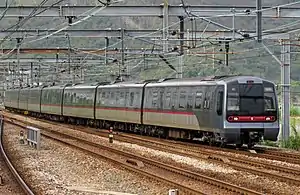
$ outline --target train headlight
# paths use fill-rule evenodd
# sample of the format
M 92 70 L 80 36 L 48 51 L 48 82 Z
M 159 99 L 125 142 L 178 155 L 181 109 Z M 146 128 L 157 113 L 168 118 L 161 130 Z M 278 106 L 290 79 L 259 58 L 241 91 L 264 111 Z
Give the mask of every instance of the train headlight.
M 269 121 L 275 121 L 275 117 L 273 116 L 268 116 L 264 118 L 266 119 L 264 120 Z

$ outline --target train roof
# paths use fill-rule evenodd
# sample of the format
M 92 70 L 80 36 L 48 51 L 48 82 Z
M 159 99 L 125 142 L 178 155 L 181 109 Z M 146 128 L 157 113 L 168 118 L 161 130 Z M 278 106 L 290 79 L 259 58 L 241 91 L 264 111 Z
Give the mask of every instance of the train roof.
M 239 75 L 222 75 L 220 76 L 214 76 L 201 78 L 201 77 L 188 78 L 178 79 L 179 78 L 173 79 L 167 79 L 162 81 L 150 83 L 146 86 L 148 87 L 161 86 L 170 86 L 187 85 L 185 86 L 194 85 L 216 85 L 216 84 L 220 85 L 224 85 L 231 82 L 237 81 L 240 83 L 245 83 L 249 80 L 253 80 L 256 82 L 260 83 L 264 81 L 274 83 L 272 82 L 255 76 Z
M 39 89 L 44 88 L 45 90 L 50 89 L 61 89 L 65 87 L 67 89 L 72 88 L 93 89 L 98 87 L 101 88 L 105 88 L 128 87 L 135 87 L 140 88 L 147 84 L 146 87 L 163 86 L 170 86 L 187 85 L 185 86 L 194 85 L 217 85 L 215 84 L 224 85 L 234 81 L 238 81 L 242 83 L 250 79 L 260 82 L 264 81 L 269 82 L 274 84 L 274 82 L 254 76 L 246 75 L 242 75 L 222 75 L 205 77 L 183 78 L 168 78 L 158 79 L 142 80 L 132 81 L 110 82 L 103 82 L 85 83 L 81 83 L 71 84 L 69 83 L 61 85 L 55 85 L 41 86 L 21 88 L 21 90 L 28 89 Z M 14 89 L 9 89 L 6 91 L 20 90 L 20 88 L 16 88 Z

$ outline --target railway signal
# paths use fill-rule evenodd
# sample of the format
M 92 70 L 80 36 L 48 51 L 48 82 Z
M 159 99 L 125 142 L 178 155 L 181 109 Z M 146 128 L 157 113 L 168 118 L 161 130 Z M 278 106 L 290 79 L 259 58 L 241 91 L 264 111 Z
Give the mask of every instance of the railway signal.
M 21 130 L 19 135 L 20 137 L 20 141 L 19 139 L 20 144 L 24 144 L 24 134 L 23 130 Z
M 109 136 L 109 143 L 113 143 L 113 129 L 111 126 L 109 132 L 108 138 Z

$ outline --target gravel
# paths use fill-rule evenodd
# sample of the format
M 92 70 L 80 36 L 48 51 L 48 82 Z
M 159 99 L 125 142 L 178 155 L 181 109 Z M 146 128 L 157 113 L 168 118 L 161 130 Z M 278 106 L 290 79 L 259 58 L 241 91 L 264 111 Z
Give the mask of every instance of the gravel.
M 4 161 L 4 160 L 0 154 L 0 175 L 2 179 L 2 185 L 0 185 L 0 190 L 1 194 L 12 195 L 25 195 L 25 194 L 22 190 L 22 189 L 18 184 L 14 177 L 6 165 Z
M 54 141 L 42 137 L 41 142 L 41 150 L 37 151 L 27 145 L 22 145 L 18 143 L 18 133 L 21 129 L 14 126 L 5 124 L 4 139 L 6 149 L 15 165 L 24 177 L 29 182 L 37 193 L 50 195 L 55 194 L 86 194 L 86 195 L 98 193 L 99 194 L 104 194 L 108 191 L 124 193 L 139 194 L 166 194 L 171 187 L 142 176 L 134 174 L 126 170 L 101 159 L 88 155 L 83 152 L 73 149 Z
M 296 186 L 289 185 L 283 182 L 274 181 L 273 179 L 263 177 L 251 174 L 247 172 L 237 171 L 225 165 L 220 165 L 196 159 L 160 151 L 133 144 L 120 142 L 115 140 L 113 144 L 108 144 L 108 138 L 103 138 L 98 136 L 85 133 L 61 126 L 60 128 L 44 122 L 37 121 L 33 119 L 27 118 L 28 122 L 33 122 L 39 125 L 45 125 L 53 130 L 70 134 L 75 135 L 84 139 L 87 139 L 96 143 L 108 146 L 111 146 L 134 153 L 139 154 L 146 157 L 155 159 L 172 164 L 193 170 L 193 171 L 205 174 L 205 175 L 214 177 L 218 179 L 240 185 L 248 188 L 266 193 L 275 194 L 294 194 L 300 193 L 300 188 Z M 270 161 L 274 163 L 279 163 L 286 164 L 283 162 L 278 162 L 271 160 L 257 158 L 257 160 L 266 161 L 264 160 Z M 254 158 L 242 155 L 241 154 L 239 158 Z M 297 165 L 287 163 L 287 166 L 297 167 Z M 228 153 L 235 156 L 240 154 L 236 154 Z

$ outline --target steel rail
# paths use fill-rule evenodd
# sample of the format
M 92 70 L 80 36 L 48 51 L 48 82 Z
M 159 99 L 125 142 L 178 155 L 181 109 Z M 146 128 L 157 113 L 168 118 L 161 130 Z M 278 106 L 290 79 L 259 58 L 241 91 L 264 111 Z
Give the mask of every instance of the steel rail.
M 33 191 L 30 188 L 22 178 L 14 167 L 13 165 L 6 154 L 5 150 L 4 149 L 2 140 L 3 138 L 3 133 L 4 119 L 1 115 L 0 122 L 0 137 L 1 135 L 0 142 L 0 147 L 1 153 L 7 165 L 11 172 L 14 176 L 22 188 L 24 192 L 28 195 L 34 195 Z
M 296 175 L 300 175 L 300 171 L 295 169 L 281 166 L 277 165 L 271 165 L 267 163 L 261 162 L 255 162 L 257 161 L 246 159 L 248 160 L 238 159 L 233 157 L 229 155 L 223 154 L 216 154 L 212 155 L 212 153 L 207 151 L 188 149 L 183 149 L 196 154 L 187 154 L 195 158 L 200 158 L 208 161 L 207 157 L 211 157 L 214 162 L 219 161 L 217 162 L 221 163 L 220 159 L 224 159 L 224 158 L 228 159 L 228 162 L 223 162 L 223 164 L 226 164 L 238 170 L 248 172 L 259 175 L 273 178 L 283 182 L 285 182 L 296 185 L 300 185 L 300 179 L 293 178 L 275 173 L 271 173 L 263 170 L 258 170 L 254 168 L 249 168 L 244 166 L 238 165 L 231 163 L 234 162 L 259 167 L 265 167 L 269 169 L 290 174 Z M 170 146 L 170 144 L 152 140 L 150 142 L 157 144 L 162 146 L 163 148 L 155 146 L 149 144 L 149 139 L 140 138 L 136 136 L 120 134 L 115 136 L 116 140 L 128 142 L 132 143 L 133 141 L 137 142 L 141 142 L 143 145 L 161 150 L 166 150 L 174 152 L 180 155 L 186 155 L 186 153 L 180 152 L 175 149 L 176 148 L 182 150 L 183 148 L 179 146 L 172 145 L 172 148 L 168 149 L 167 150 L 166 146 Z M 75 129 L 77 130 L 92 134 L 99 135 L 103 133 L 97 132 L 93 132 L 80 129 Z M 57 125 L 56 123 L 46 120 L 41 120 L 44 122 L 49 123 L 53 125 Z M 36 124 L 31 123 L 27 121 L 31 126 Z M 35 125 L 40 128 L 44 128 L 43 126 Z M 204 154 L 208 156 L 206 157 L 200 156 Z M 19 121 L 25 123 L 19 119 L 14 119 Z
M 174 172 L 178 174 L 183 175 L 187 177 L 192 178 L 199 181 L 228 190 L 228 191 L 235 192 L 242 194 L 262 194 L 259 192 L 257 192 L 253 190 L 242 187 L 229 183 L 213 178 L 200 174 L 169 165 L 150 159 L 133 154 L 105 146 L 94 143 L 81 138 L 75 137 L 74 136 L 55 131 L 49 129 L 40 125 L 33 124 L 27 121 L 27 122 L 22 121 L 17 119 L 14 119 L 24 124 L 28 123 L 31 125 L 33 125 L 38 128 L 45 131 L 49 131 L 58 135 L 64 136 L 77 141 L 81 143 L 85 143 L 96 147 L 100 147 L 106 150 L 108 150 L 120 155 L 125 155 L 129 158 L 131 158 L 139 160 L 158 167 L 163 168 L 169 171 Z M 8 121 L 9 122 L 15 125 L 22 127 L 24 127 L 25 126 Z M 46 132 L 41 132 L 43 136 L 44 135 L 50 136 L 44 133 Z

